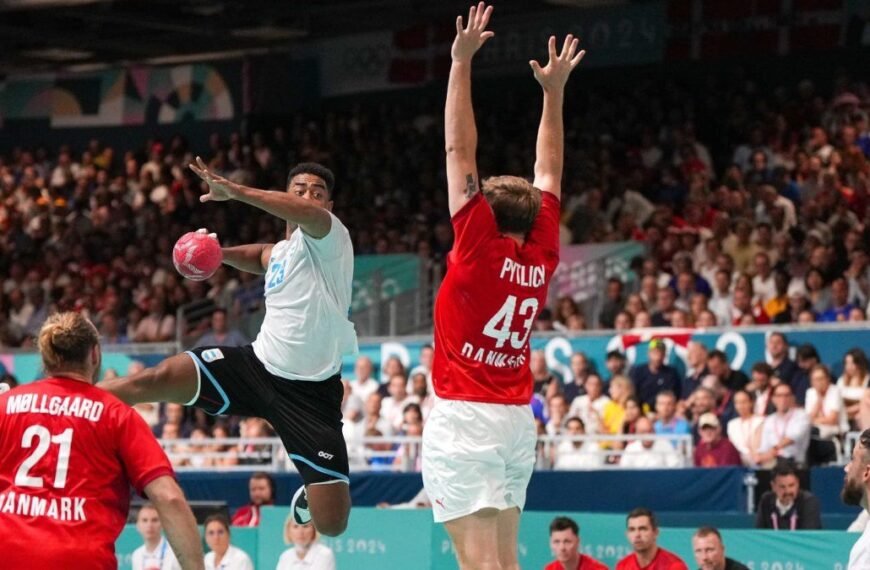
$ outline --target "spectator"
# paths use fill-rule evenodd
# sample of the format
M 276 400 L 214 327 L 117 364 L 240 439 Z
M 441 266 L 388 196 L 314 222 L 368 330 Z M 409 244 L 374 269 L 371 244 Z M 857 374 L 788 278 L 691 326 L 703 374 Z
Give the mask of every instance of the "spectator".
M 336 566 L 335 557 L 331 549 L 320 543 L 318 533 L 311 522 L 300 526 L 291 515 L 286 518 L 284 526 L 284 543 L 292 546 L 282 553 L 275 570 L 335 570 Z
M 258 527 L 260 523 L 261 517 L 260 509 L 264 506 L 274 505 L 275 499 L 275 483 L 272 477 L 268 473 L 262 472 L 254 472 L 249 479 L 249 493 L 250 503 L 239 508 L 232 517 L 232 526 Z
M 754 413 L 762 417 L 774 412 L 774 408 L 772 397 L 774 387 L 773 382 L 773 368 L 767 362 L 758 362 L 753 365 L 751 372 L 751 382 L 746 387 L 746 391 L 751 394 L 755 402 Z
M 204 525 L 205 540 L 210 550 L 205 556 L 205 570 L 254 570 L 254 566 L 248 554 L 230 543 L 231 536 L 229 522 L 224 515 L 216 514 L 205 518 Z
M 201 336 L 196 342 L 195 347 L 214 346 L 241 346 L 247 344 L 248 340 L 236 329 L 230 329 L 227 324 L 227 310 L 219 308 L 212 312 L 210 323 L 210 329 Z
M 132 552 L 131 565 L 133 570 L 182 570 L 172 549 L 163 535 L 158 510 L 150 503 L 145 503 L 139 509 L 136 519 L 136 529 L 145 543 Z
M 701 342 L 692 340 L 687 344 L 686 358 L 687 368 L 686 375 L 682 380 L 680 393 L 683 401 L 687 400 L 691 395 L 701 384 L 702 379 L 709 373 L 707 366 L 708 351 L 706 346 Z
M 800 315 L 806 311 L 811 311 L 811 305 L 808 298 L 808 294 L 805 284 L 799 280 L 793 280 L 789 283 L 787 294 L 788 307 L 773 317 L 773 322 L 779 324 L 795 323 L 799 322 Z
M 843 373 L 837 381 L 837 385 L 844 402 L 849 420 L 857 421 L 861 401 L 870 382 L 870 362 L 862 348 L 852 348 L 846 352 L 843 361 L 844 366 Z
M 676 302 L 677 301 L 676 292 L 670 286 L 663 286 L 658 289 L 656 297 L 656 306 L 657 310 L 651 315 L 651 324 L 655 327 L 665 327 L 672 326 L 671 320 L 674 312 L 678 309 Z
M 639 469 L 673 468 L 682 466 L 682 461 L 669 441 L 662 438 L 649 438 L 642 440 L 636 440 L 631 442 L 626 446 L 619 465 L 624 468 Z M 640 417 L 636 423 L 635 434 L 645 436 L 654 435 L 652 422 L 647 417 Z
M 99 330 L 101 342 L 105 344 L 125 344 L 129 342 L 128 337 L 121 331 L 117 317 L 111 313 L 104 313 L 100 318 L 100 322 Z
M 712 311 L 716 316 L 719 325 L 726 325 L 731 323 L 733 310 L 732 277 L 730 271 L 723 269 L 718 269 L 715 274 L 713 293 L 708 303 L 708 309 Z
M 726 557 L 724 543 L 718 530 L 712 527 L 702 527 L 697 530 L 692 539 L 692 545 L 695 558 L 700 570 L 749 570 L 748 567 L 736 561 Z
M 849 314 L 855 306 L 849 300 L 849 289 L 847 280 L 842 277 L 838 277 L 833 280 L 830 287 L 831 295 L 829 307 L 819 315 L 818 321 L 823 322 L 841 322 L 849 320 Z
M 616 570 L 640 570 L 644 569 L 667 570 L 688 570 L 686 564 L 676 555 L 658 546 L 657 542 L 659 530 L 656 518 L 652 511 L 644 508 L 636 508 L 627 515 L 627 529 L 626 534 L 633 552 L 620 560 L 616 566 Z
M 393 432 L 400 431 L 403 421 L 403 415 L 405 407 L 409 404 L 419 404 L 419 397 L 407 393 L 407 378 L 402 374 L 396 374 L 390 378 L 388 385 L 389 396 L 383 399 L 381 407 L 381 414 L 389 423 Z
M 543 350 L 532 350 L 530 356 L 530 367 L 534 383 L 534 392 L 539 394 L 547 398 L 560 390 L 560 383 L 556 376 L 550 371 L 547 365 L 545 354 Z
M 658 393 L 665 390 L 670 390 L 679 397 L 681 383 L 675 369 L 665 364 L 666 349 L 664 342 L 660 339 L 654 339 L 649 342 L 647 363 L 635 365 L 631 370 L 630 376 L 638 396 L 646 409 L 652 409 L 655 404 L 655 399 Z
M 550 397 L 547 403 L 546 426 L 546 431 L 548 435 L 558 435 L 561 431 L 568 416 L 569 408 L 564 396 L 557 394 Z
M 616 277 L 610 277 L 607 281 L 605 293 L 605 298 L 599 316 L 599 328 L 610 329 L 614 328 L 614 323 L 616 316 L 622 309 L 624 302 L 623 294 L 624 286 L 622 281 Z
M 570 364 L 572 381 L 562 385 L 561 388 L 566 400 L 569 404 L 573 402 L 575 398 L 586 393 L 585 383 L 589 375 L 592 371 L 586 355 L 581 352 L 574 352 L 570 359 Z
M 359 397 L 361 401 L 366 402 L 371 394 L 378 391 L 380 384 L 377 380 L 373 378 L 374 367 L 370 358 L 366 356 L 359 356 L 356 361 L 354 367 L 355 378 L 353 383 L 351 384 L 353 393 Z
M 175 317 L 167 313 L 165 300 L 162 297 L 154 296 L 148 302 L 148 314 L 141 320 L 136 328 L 133 338 L 134 342 L 166 342 L 172 340 L 175 336 Z
M 732 391 L 742 389 L 748 384 L 749 380 L 745 374 L 741 371 L 731 369 L 727 357 L 723 351 L 717 349 L 710 352 L 707 361 L 707 366 L 710 373 L 718 378 L 722 385 Z
M 754 258 L 754 271 L 752 281 L 752 289 L 754 293 L 753 303 L 763 307 L 770 301 L 776 297 L 778 293 L 770 259 L 768 253 L 764 251 L 759 251 Z M 782 291 L 783 296 L 786 291 Z
M 700 441 L 694 451 L 694 463 L 696 467 L 712 467 L 735 466 L 741 465 L 740 454 L 733 444 L 726 438 L 722 437 L 721 423 L 714 413 L 707 413 L 699 418 Z
M 581 554 L 581 542 L 579 532 L 579 527 L 575 521 L 567 517 L 557 517 L 550 523 L 550 547 L 555 560 L 547 564 L 543 570 L 607 570 L 607 566 L 585 554 Z
M 602 380 L 598 374 L 593 373 L 587 376 L 585 384 L 586 394 L 576 397 L 571 403 L 568 415 L 578 417 L 583 421 L 589 433 L 594 434 L 601 432 L 605 408 L 610 400 L 608 396 L 603 393 L 604 387 Z
M 717 376 L 710 374 L 702 382 L 702 387 L 707 388 L 714 396 L 715 407 L 713 411 L 724 425 L 729 421 L 736 416 L 733 399 L 733 392 L 724 386 Z
M 792 387 L 796 400 L 799 405 L 804 405 L 805 401 L 806 393 L 810 385 L 809 374 L 811 369 L 821 362 L 817 351 L 813 345 L 806 343 L 797 348 L 796 355 L 796 361 L 798 369 L 792 379 Z
M 554 470 L 587 470 L 600 468 L 603 464 L 603 456 L 597 443 L 592 441 L 561 439 L 555 449 Z M 584 423 L 579 417 L 568 417 L 563 435 L 572 438 L 578 438 L 586 434 Z
M 779 316 L 789 310 L 789 299 L 788 294 L 791 278 L 789 274 L 780 270 L 773 272 L 774 290 L 774 294 L 763 305 L 764 312 L 769 316 L 772 322 L 776 323 Z
M 816 530 L 821 529 L 820 505 L 818 499 L 810 493 L 800 489 L 800 482 L 796 472 L 788 463 L 782 462 L 777 465 L 772 474 L 771 490 L 764 493 L 761 497 L 758 505 L 755 528 L 779 530 Z
M 755 466 L 753 458 L 760 443 L 760 428 L 765 418 L 754 413 L 753 394 L 742 389 L 734 394 L 733 399 L 737 416 L 729 421 L 727 425 L 727 436 L 739 453 L 743 466 Z
M 689 423 L 683 418 L 676 416 L 677 406 L 677 400 L 675 394 L 669 391 L 663 391 L 658 394 L 656 398 L 656 405 L 655 410 L 657 419 L 654 424 L 654 430 L 657 435 L 666 435 L 671 434 L 678 435 L 691 434 Z
M 614 377 L 618 375 L 624 375 L 626 367 L 626 359 L 624 354 L 617 350 L 612 350 L 606 354 L 605 366 L 608 372 L 607 384 Z
M 797 406 L 791 388 L 786 384 L 779 384 L 774 388 L 773 399 L 776 411 L 766 417 L 762 425 L 759 449 L 754 459 L 754 463 L 763 466 L 771 467 L 780 459 L 790 460 L 800 464 L 805 464 L 810 437 L 810 424 L 809 419 L 804 409 Z
M 634 384 L 626 376 L 616 376 L 611 379 L 609 389 L 610 400 L 605 404 L 602 420 L 603 426 L 606 433 L 615 434 L 619 433 L 622 427 L 625 415 L 625 406 L 628 399 L 634 396 Z
M 772 375 L 794 387 L 793 383 L 794 377 L 798 370 L 797 364 L 789 358 L 789 345 L 787 339 L 783 333 L 779 332 L 771 332 L 768 336 L 766 342 L 767 361 L 771 368 Z
M 848 432 L 849 426 L 844 404 L 840 395 L 838 387 L 834 385 L 829 370 L 824 365 L 817 365 L 811 372 L 811 381 L 812 387 L 808 390 L 806 410 L 811 424 L 811 439 L 808 451 L 808 461 L 810 465 L 822 465 L 836 462 L 840 443 L 839 436 Z

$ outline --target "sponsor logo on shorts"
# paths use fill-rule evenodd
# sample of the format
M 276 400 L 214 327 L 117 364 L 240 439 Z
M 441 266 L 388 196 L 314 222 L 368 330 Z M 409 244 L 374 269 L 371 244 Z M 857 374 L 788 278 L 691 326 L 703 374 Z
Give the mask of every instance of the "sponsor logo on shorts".
M 210 363 L 216 360 L 223 359 L 224 355 L 220 349 L 214 348 L 216 349 L 209 349 L 202 352 L 201 356 L 204 362 Z
M 318 457 L 319 457 L 329 460 L 333 459 L 334 455 L 332 454 L 327 453 L 323 451 L 319 451 L 318 453 Z

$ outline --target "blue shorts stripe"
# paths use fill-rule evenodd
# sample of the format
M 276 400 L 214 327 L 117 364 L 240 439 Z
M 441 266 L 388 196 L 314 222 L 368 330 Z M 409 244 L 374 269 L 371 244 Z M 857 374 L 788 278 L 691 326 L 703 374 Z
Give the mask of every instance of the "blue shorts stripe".
M 222 398 L 224 402 L 223 406 L 216 412 L 212 415 L 222 415 L 230 405 L 230 401 L 225 392 L 209 370 L 196 354 L 190 351 L 186 351 L 186 354 L 190 355 L 199 369 L 204 372 L 206 376 L 216 389 Z
M 349 484 L 349 477 L 340 473 L 317 465 L 311 461 L 297 454 L 289 454 L 289 458 L 305 463 L 310 467 L 322 473 L 336 478 Z

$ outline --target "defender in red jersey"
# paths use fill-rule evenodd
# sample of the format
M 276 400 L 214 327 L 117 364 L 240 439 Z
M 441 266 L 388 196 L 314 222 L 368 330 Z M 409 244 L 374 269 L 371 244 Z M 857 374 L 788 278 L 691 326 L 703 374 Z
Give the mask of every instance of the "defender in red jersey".
M 16 388 L 0 395 L 0 526 L 0 548 L 3 567 L 37 569 L 72 568 L 117 569 L 114 545 L 126 521 L 130 502 L 130 486 L 149 497 L 159 513 L 171 545 L 184 569 L 203 569 L 203 552 L 194 517 L 176 481 L 167 457 L 137 412 L 110 394 L 92 385 L 100 371 L 101 355 L 97 331 L 91 323 L 75 312 L 51 315 L 39 333 L 39 347 L 48 378 Z
M 529 405 L 533 383 L 529 365 L 529 337 L 535 318 L 545 303 L 549 281 L 558 263 L 560 190 L 563 162 L 562 110 L 566 80 L 585 52 L 577 52 L 578 41 L 569 35 L 558 54 L 554 36 L 549 39 L 549 62 L 545 67 L 529 62 L 544 93 L 543 111 L 537 139 L 534 184 L 515 176 L 497 176 L 479 183 L 476 162 L 477 135 L 471 101 L 470 68 L 473 55 L 494 34 L 486 29 L 492 10 L 482 2 L 470 9 L 467 26 L 457 17 L 445 111 L 446 158 L 449 206 L 455 235 L 454 246 L 448 257 L 448 269 L 435 305 L 435 352 L 432 376 L 437 399 L 423 433 L 423 477 L 436 522 L 445 522 L 462 568 L 518 568 L 517 537 L 519 518 L 535 459 L 535 428 Z

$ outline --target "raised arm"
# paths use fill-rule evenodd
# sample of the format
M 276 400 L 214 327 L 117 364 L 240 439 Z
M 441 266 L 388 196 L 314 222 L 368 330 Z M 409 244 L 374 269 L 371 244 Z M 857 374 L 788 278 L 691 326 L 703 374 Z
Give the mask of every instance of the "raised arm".
M 457 34 L 451 50 L 452 62 L 448 83 L 445 111 L 445 143 L 449 209 L 451 216 L 455 215 L 470 198 L 480 190 L 476 162 L 477 135 L 471 99 L 471 61 L 478 49 L 495 33 L 485 30 L 493 8 L 480 1 L 479 5 L 470 7 L 467 26 L 464 26 L 462 16 L 457 17 L 456 26 Z
M 327 235 L 331 227 L 332 220 L 328 211 L 314 201 L 305 199 L 290 192 L 267 191 L 248 187 L 235 183 L 210 171 L 201 158 L 197 157 L 196 162 L 189 165 L 192 171 L 208 184 L 209 192 L 200 197 L 200 202 L 236 200 L 252 205 L 299 227 L 307 234 L 316 238 L 321 238 Z
M 566 37 L 560 54 L 556 54 L 556 37 L 551 35 L 548 44 L 549 60 L 546 66 L 542 68 L 535 59 L 530 62 L 535 78 L 543 88 L 543 109 L 537 138 L 534 186 L 544 191 L 554 194 L 557 198 L 561 198 L 561 182 L 564 158 L 564 134 L 563 119 L 564 87 L 571 72 L 585 55 L 585 51 L 577 52 L 579 41 L 570 34 Z

